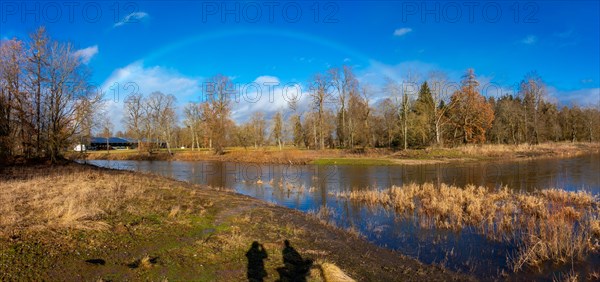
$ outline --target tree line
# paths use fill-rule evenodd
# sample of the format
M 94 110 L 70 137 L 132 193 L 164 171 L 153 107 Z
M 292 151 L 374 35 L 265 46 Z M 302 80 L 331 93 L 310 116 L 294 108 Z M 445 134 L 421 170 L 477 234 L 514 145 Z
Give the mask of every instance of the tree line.
M 309 84 L 308 98 L 310 102 L 308 110 L 300 110 L 299 100 L 289 100 L 286 108 L 275 112 L 270 118 L 260 111 L 254 113 L 239 124 L 231 119 L 233 97 L 239 94 L 233 83 L 227 76 L 219 75 L 208 79 L 205 84 L 210 86 L 205 96 L 205 101 L 188 103 L 183 109 L 183 126 L 178 126 L 175 118 L 170 118 L 171 123 L 168 136 L 170 143 L 189 148 L 212 148 L 217 153 L 222 153 L 226 146 L 252 147 L 256 148 L 272 145 L 282 148 L 285 144 L 307 149 L 386 147 L 404 149 L 434 146 L 452 146 L 471 143 L 521 144 L 536 144 L 549 141 L 598 142 L 600 138 L 600 112 L 597 105 L 584 108 L 561 106 L 549 99 L 545 83 L 536 72 L 526 73 L 515 94 L 485 98 L 473 69 L 466 70 L 461 83 L 451 83 L 444 74 L 436 71 L 418 83 L 401 83 L 389 79 L 383 88 L 384 98 L 374 101 L 375 91 L 372 87 L 360 84 L 349 66 L 344 66 L 314 75 Z M 142 131 L 148 133 L 152 127 L 135 126 L 134 119 L 126 118 L 127 131 L 122 136 L 139 136 Z M 129 105 L 130 96 L 125 103 L 127 117 L 136 116 Z
M 75 49 L 71 43 L 54 41 L 48 37 L 45 28 L 41 27 L 31 34 L 29 40 L 3 40 L 0 46 L 0 158 L 11 156 L 23 156 L 29 158 L 48 158 L 55 162 L 59 159 L 66 145 L 91 134 L 94 121 L 92 117 L 101 103 L 101 96 L 89 82 L 90 72 L 75 54 Z
M 453 146 L 470 143 L 533 144 L 551 141 L 600 141 L 600 112 L 597 104 L 583 108 L 576 105 L 569 107 L 551 101 L 542 78 L 535 72 L 526 74 L 514 94 L 506 94 L 499 97 L 486 97 L 473 69 L 467 70 L 459 83 L 452 83 L 443 72 L 432 72 L 424 79 L 418 79 L 409 73 L 403 81 L 388 79 L 381 89 L 359 82 L 351 67 L 343 66 L 315 74 L 307 84 L 309 102 L 307 107 L 298 99 L 289 100 L 286 107 L 269 116 L 259 110 L 238 124 L 232 118 L 233 97 L 238 97 L 239 91 L 228 76 L 217 75 L 206 80 L 203 101 L 188 103 L 179 111 L 175 95 L 153 92 L 148 94 L 134 93 L 126 97 L 123 104 L 124 117 L 122 121 L 125 131 L 113 134 L 110 118 L 97 118 L 102 109 L 102 93 L 89 84 L 89 71 L 75 55 L 72 44 L 50 40 L 42 26 L 25 41 L 15 39 L 3 41 L 0 47 L 0 156 L 48 157 L 54 160 L 60 158 L 61 153 L 77 143 L 85 143 L 94 134 L 98 135 L 127 137 L 138 141 L 140 150 L 155 150 L 159 144 L 165 143 L 169 152 L 172 147 L 209 148 L 220 154 L 226 146 L 253 147 L 274 145 L 282 149 L 285 145 L 311 149 L 340 148 L 356 149 L 382 147 L 404 149 L 434 146 Z

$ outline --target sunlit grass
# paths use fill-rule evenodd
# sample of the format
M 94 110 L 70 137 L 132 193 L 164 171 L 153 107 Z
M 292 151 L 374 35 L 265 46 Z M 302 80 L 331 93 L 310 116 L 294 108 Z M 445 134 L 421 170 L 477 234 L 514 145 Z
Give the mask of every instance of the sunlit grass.
M 116 213 L 143 214 L 160 213 L 174 217 L 179 213 L 187 212 L 195 206 L 201 208 L 201 205 L 187 205 L 188 211 L 182 211 L 180 205 L 192 201 L 187 200 L 176 205 L 163 200 L 165 190 L 174 188 L 172 182 L 160 181 L 144 175 L 96 170 L 73 165 L 48 169 L 44 171 L 36 168 L 28 168 L 20 167 L 18 172 L 10 172 L 11 178 L 0 181 L 0 215 L 0 234 L 15 229 L 23 230 L 32 229 L 64 228 L 100 230 L 104 230 L 109 227 L 106 220 Z
M 464 188 L 446 185 L 435 186 L 430 183 L 421 185 L 411 184 L 400 187 L 394 186 L 383 191 L 369 190 L 338 192 L 336 196 L 362 202 L 371 205 L 376 205 L 395 210 L 398 216 L 412 218 L 418 221 L 423 228 L 433 227 L 445 229 L 459 230 L 470 227 L 489 238 L 513 244 L 518 248 L 517 252 L 507 259 L 515 272 L 526 266 L 539 266 L 544 262 L 565 263 L 575 260 L 582 260 L 590 253 L 596 253 L 600 251 L 599 199 L 586 191 L 570 192 L 557 189 L 550 189 L 532 193 L 514 192 L 505 188 L 496 190 L 470 185 Z
M 296 164 L 341 165 L 392 165 L 397 164 L 408 165 L 445 162 L 503 160 L 530 158 L 572 156 L 595 152 L 600 152 L 600 144 L 594 143 L 547 143 L 536 145 L 523 144 L 517 145 L 494 144 L 464 145 L 449 148 L 432 146 L 424 149 L 397 150 L 385 148 L 334 149 L 314 150 L 287 145 L 281 151 L 278 146 L 246 147 L 227 147 L 222 155 L 215 155 L 210 148 L 194 148 L 172 148 L 170 155 L 167 149 L 154 150 L 151 154 L 146 151 L 139 151 L 135 149 L 103 151 L 89 151 L 85 154 L 72 152 L 65 154 L 72 159 L 129 160 L 161 160 L 198 161 L 213 160 L 235 162 L 259 163 Z

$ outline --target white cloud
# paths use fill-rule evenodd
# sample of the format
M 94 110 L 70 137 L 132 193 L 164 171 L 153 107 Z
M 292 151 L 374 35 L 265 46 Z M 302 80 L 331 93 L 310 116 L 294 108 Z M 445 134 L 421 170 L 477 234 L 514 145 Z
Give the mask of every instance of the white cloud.
M 78 50 L 73 53 L 73 56 L 80 59 L 83 64 L 88 64 L 94 55 L 98 54 L 99 50 L 97 45 L 95 45 L 82 49 Z
M 395 36 L 399 36 L 397 37 L 403 36 L 411 32 L 412 32 L 412 28 L 398 28 L 400 29 L 396 29 L 393 34 Z
M 528 35 L 528 36 L 522 39 L 521 42 L 522 43 L 528 45 L 532 45 L 536 43 L 537 43 L 538 39 L 536 36 L 532 35 Z
M 587 88 L 575 90 L 567 91 L 559 90 L 554 87 L 551 86 L 547 87 L 548 95 L 550 99 L 554 99 L 565 105 L 591 106 L 596 106 L 600 105 L 600 88 Z
M 360 83 L 367 83 L 377 87 L 385 85 L 387 78 L 399 82 L 409 79 L 408 78 L 410 73 L 410 79 L 418 81 L 424 79 L 432 71 L 441 69 L 437 65 L 420 61 L 407 61 L 392 65 L 385 64 L 378 61 L 372 60 L 367 68 L 356 73 L 357 77 Z
M 148 18 L 150 14 L 143 12 L 136 12 L 129 14 L 122 19 L 118 22 L 117 22 L 112 26 L 115 28 L 123 25 L 127 23 L 137 23 L 144 19 Z
M 278 78 L 273 76 L 263 75 L 265 76 L 260 76 L 255 79 L 254 82 L 262 85 L 263 84 L 279 84 L 280 82 Z
M 175 70 L 157 66 L 145 67 L 141 61 L 137 61 L 126 66 L 115 70 L 104 82 L 101 87 L 107 101 L 107 110 L 117 130 L 122 129 L 123 107 L 123 101 L 127 95 L 133 92 L 137 92 L 146 96 L 156 91 L 174 95 L 177 99 L 179 105 L 185 104 L 189 101 L 197 101 L 200 99 L 202 78 L 194 78 L 185 76 L 179 73 Z
M 305 86 L 295 83 L 283 83 L 277 77 L 264 75 L 257 78 L 252 82 L 238 85 L 239 97 L 237 101 L 232 104 L 232 118 L 239 124 L 247 122 L 253 113 L 258 112 L 264 113 L 266 118 L 270 119 L 276 111 L 283 111 L 284 116 L 288 116 L 290 112 L 288 102 L 292 99 L 298 98 L 298 110 L 302 111 L 306 109 L 308 104 L 308 91 Z

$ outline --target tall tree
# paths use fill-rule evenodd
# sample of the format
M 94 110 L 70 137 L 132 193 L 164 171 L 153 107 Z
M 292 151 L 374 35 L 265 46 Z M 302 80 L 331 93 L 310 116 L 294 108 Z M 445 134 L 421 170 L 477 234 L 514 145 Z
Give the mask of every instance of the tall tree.
M 325 145 L 324 118 L 325 117 L 326 103 L 331 100 L 329 89 L 330 84 L 329 83 L 326 76 L 321 74 L 316 74 L 314 77 L 310 87 L 310 95 L 313 108 L 317 115 L 316 117 L 314 129 L 315 133 L 314 137 L 318 139 L 315 145 L 317 149 L 324 149 Z
M 349 96 L 352 93 L 358 92 L 359 86 L 356 78 L 351 67 L 343 65 L 341 72 L 339 68 L 333 68 L 329 70 L 330 79 L 332 85 L 335 89 L 335 94 L 337 97 L 338 103 L 337 124 L 336 133 L 339 145 L 343 147 L 348 147 L 348 126 L 347 107 Z
M 292 136 L 293 142 L 296 147 L 300 147 L 303 143 L 304 138 L 304 134 L 301 120 L 301 116 L 297 114 L 295 114 L 290 117 L 290 123 L 293 128 L 293 132 Z
M 154 137 L 158 144 L 165 142 L 169 155 L 171 152 L 172 137 L 176 119 L 175 106 L 176 98 L 172 95 L 167 95 L 158 91 L 150 94 L 146 101 L 146 103 L 148 118 L 156 135 Z
M 33 104 L 35 108 L 34 121 L 36 136 L 36 154 L 42 153 L 42 133 L 44 129 L 42 114 L 43 92 L 42 94 L 43 84 L 47 81 L 46 70 L 48 63 L 48 48 L 49 40 L 44 27 L 40 27 L 30 36 L 31 40 L 27 66 L 29 91 L 33 94 L 35 98 Z
M 517 144 L 521 143 L 523 139 L 520 133 L 522 132 L 521 128 L 523 112 L 522 105 L 519 98 L 515 99 L 512 95 L 506 95 L 499 98 L 495 105 L 495 116 L 491 130 L 490 135 L 495 142 L 498 143 Z
M 102 124 L 101 125 L 102 129 L 101 136 L 105 138 L 105 148 L 108 155 L 110 152 L 110 138 L 112 137 L 113 133 L 113 124 L 109 116 L 105 115 L 102 120 Z
M 435 107 L 434 108 L 434 117 L 433 124 L 435 135 L 435 142 L 437 145 L 441 145 L 443 140 L 442 137 L 444 134 L 443 130 L 448 122 L 447 113 L 452 105 L 447 102 L 454 91 L 451 91 L 453 85 L 448 82 L 447 76 L 445 73 L 438 71 L 434 71 L 429 74 L 428 85 L 430 86 Z
M 199 133 L 202 127 L 201 125 L 202 115 L 201 109 L 199 104 L 195 103 L 188 103 L 184 108 L 184 124 L 189 130 L 191 138 L 191 148 L 193 152 L 194 147 L 200 148 L 199 139 Z
M 124 101 L 125 114 L 123 122 L 127 131 L 129 135 L 136 139 L 138 145 L 137 149 L 138 151 L 141 149 L 142 139 L 144 133 L 143 126 L 144 119 L 146 118 L 144 108 L 144 100 L 142 94 L 138 93 L 133 93 L 128 95 Z
M 382 120 L 384 125 L 384 129 L 386 137 L 387 145 L 390 149 L 392 147 L 392 143 L 395 137 L 397 128 L 397 114 L 398 110 L 396 105 L 394 103 L 390 98 L 385 98 L 381 103 L 379 108 L 381 112 Z
M 535 71 L 527 74 L 520 84 L 519 91 L 519 95 L 521 96 L 525 111 L 524 122 L 527 128 L 526 137 L 527 142 L 538 144 L 540 141 L 540 122 L 539 124 L 541 108 L 544 102 L 546 95 L 546 88 L 544 83 L 540 76 Z
M 433 130 L 432 129 L 434 123 L 435 115 L 435 106 L 432 94 L 427 82 L 423 82 L 419 90 L 418 97 L 414 104 L 414 113 L 416 118 L 415 123 L 415 134 L 421 140 L 419 140 L 422 145 L 428 145 L 432 135 Z
M 450 118 L 455 130 L 455 136 L 460 137 L 463 143 L 481 143 L 485 141 L 485 132 L 490 128 L 494 118 L 494 113 L 491 105 L 486 102 L 484 97 L 478 92 L 478 83 L 473 69 L 469 69 L 465 75 L 462 84 L 462 88 L 454 93 L 451 98 L 451 108 L 449 111 Z
M 369 135 L 367 131 L 367 119 L 369 115 L 368 106 L 368 102 L 363 98 L 368 96 L 361 95 L 361 92 L 356 92 L 352 91 L 349 96 L 348 107 L 348 121 L 349 145 L 352 149 L 355 145 L 359 144 L 362 146 L 366 146 L 369 140 Z M 366 90 L 364 91 L 365 95 L 368 95 L 368 91 Z
M 282 137 L 283 139 L 283 119 L 282 115 L 280 111 L 277 111 L 273 117 L 272 128 L 273 126 L 271 135 L 275 140 L 278 145 L 279 149 L 282 150 L 283 146 Z
M 83 114 L 91 114 L 92 109 L 85 108 L 97 103 L 88 103 L 91 99 L 99 103 L 101 94 L 97 92 L 88 84 L 88 71 L 77 57 L 73 56 L 74 50 L 70 43 L 66 43 L 52 42 L 49 49 L 47 76 L 48 80 L 47 93 L 44 100 L 46 116 L 45 117 L 47 129 L 47 145 L 49 156 L 53 161 L 57 161 L 64 146 L 68 141 L 80 128 L 82 120 L 75 118 L 82 115 L 77 112 L 83 112 Z
M 23 82 L 23 65 L 25 61 L 23 43 L 18 40 L 14 39 L 4 41 L 0 46 L 0 157 L 12 154 L 11 136 L 13 131 L 12 124 L 13 119 L 12 114 L 15 109 L 18 113 L 18 118 L 19 122 L 14 125 L 21 125 L 21 130 L 22 146 L 26 147 L 25 138 L 25 125 L 29 121 L 24 117 L 27 110 L 25 92 L 22 92 L 21 86 Z
M 251 117 L 250 122 L 252 129 L 252 138 L 255 148 L 261 147 L 264 145 L 265 139 L 266 124 L 265 117 L 263 112 L 254 112 Z
M 227 134 L 226 129 L 228 125 L 231 109 L 230 100 L 230 96 L 237 96 L 237 91 L 233 83 L 228 77 L 222 75 L 218 75 L 211 78 L 205 83 L 206 87 L 205 91 L 206 101 L 203 105 L 203 120 L 206 122 L 209 133 L 210 143 L 214 150 L 215 154 L 222 154 L 226 145 L 226 136 Z

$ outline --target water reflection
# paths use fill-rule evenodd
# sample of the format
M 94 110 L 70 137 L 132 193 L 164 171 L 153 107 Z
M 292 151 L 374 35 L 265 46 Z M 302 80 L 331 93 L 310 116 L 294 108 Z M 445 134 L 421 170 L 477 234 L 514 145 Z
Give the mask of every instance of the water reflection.
M 373 243 L 400 251 L 427 263 L 441 264 L 455 270 L 478 273 L 481 277 L 496 277 L 506 266 L 507 257 L 514 251 L 511 247 L 487 240 L 472 230 L 465 229 L 460 232 L 419 227 L 415 220 L 397 218 L 392 212 L 379 208 L 369 208 L 359 203 L 336 198 L 332 194 L 339 191 L 362 189 L 385 189 L 391 186 L 414 182 L 419 183 L 431 182 L 435 184 L 445 183 L 460 186 L 471 184 L 493 187 L 506 186 L 513 190 L 530 191 L 554 187 L 572 191 L 584 189 L 596 195 L 600 194 L 600 153 L 567 159 L 551 159 L 508 162 L 414 165 L 409 166 L 295 165 L 267 165 L 218 162 L 117 161 L 88 161 L 98 166 L 155 173 L 181 180 L 218 187 L 233 188 L 238 192 L 291 208 L 307 211 L 314 211 L 324 207 L 333 211 L 330 220 L 342 227 L 352 227 L 364 234 Z M 599 266 L 597 259 L 587 265 Z

